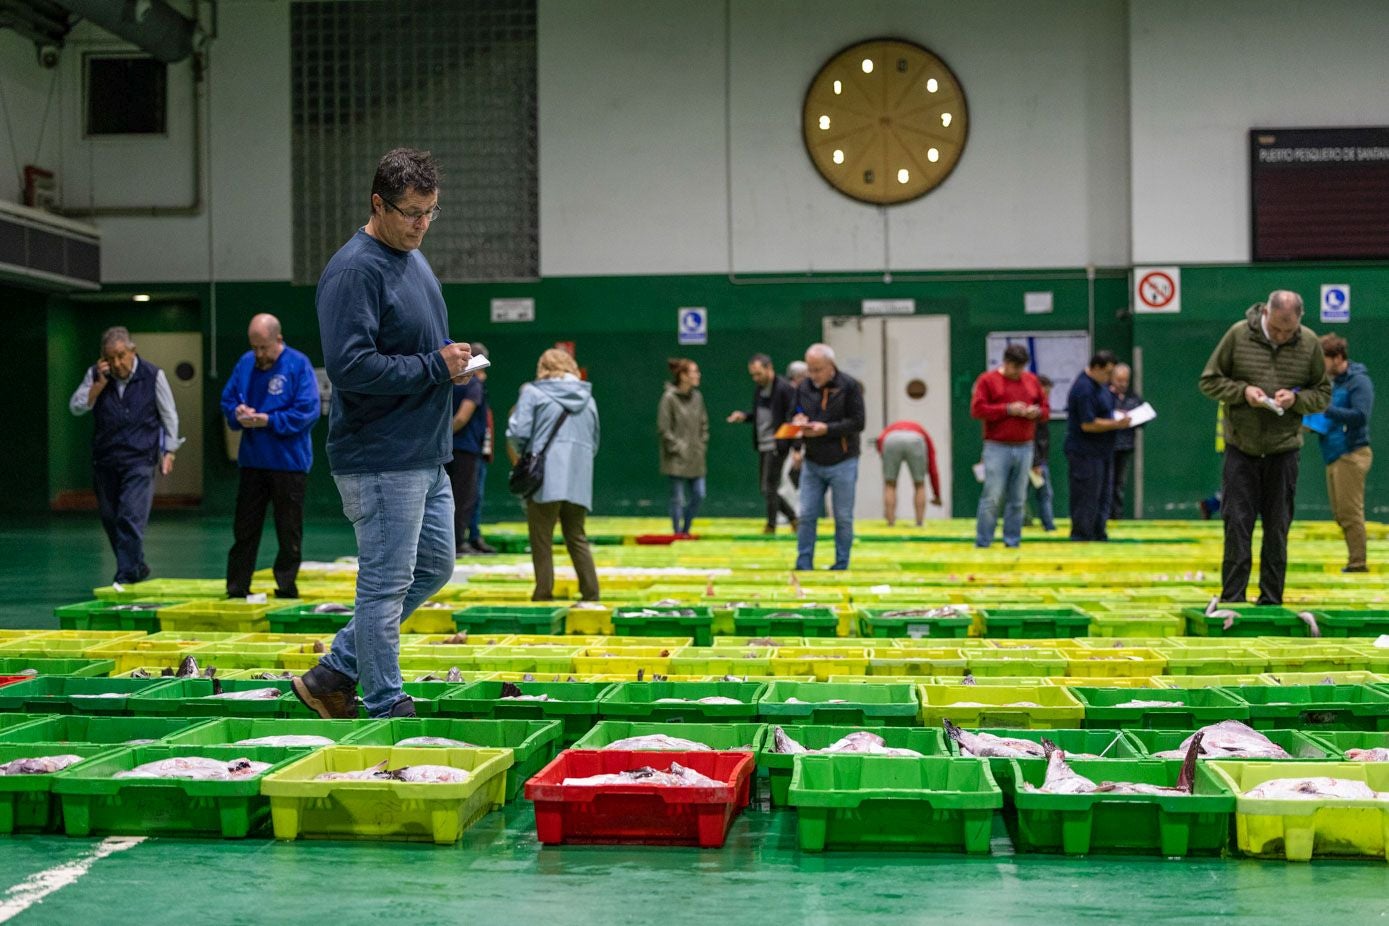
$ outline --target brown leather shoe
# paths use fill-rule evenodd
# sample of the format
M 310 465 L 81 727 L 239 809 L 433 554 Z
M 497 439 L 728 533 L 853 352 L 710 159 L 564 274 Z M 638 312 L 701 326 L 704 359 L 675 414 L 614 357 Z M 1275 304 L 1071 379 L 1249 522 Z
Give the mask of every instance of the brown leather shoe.
M 293 678 L 291 684 L 294 694 L 306 707 L 324 719 L 359 719 L 360 713 L 356 699 L 356 686 L 349 678 L 320 664 L 299 677 Z

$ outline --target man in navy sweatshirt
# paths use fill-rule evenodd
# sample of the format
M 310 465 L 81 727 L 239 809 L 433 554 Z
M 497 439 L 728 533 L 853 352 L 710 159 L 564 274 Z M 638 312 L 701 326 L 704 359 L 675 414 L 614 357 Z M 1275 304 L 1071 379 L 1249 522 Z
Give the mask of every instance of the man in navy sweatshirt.
M 1365 485 L 1372 462 L 1369 427 L 1374 401 L 1373 384 L 1363 363 L 1349 361 L 1347 340 L 1329 333 L 1321 338 L 1325 368 L 1332 381 L 1332 399 L 1323 413 L 1329 428 L 1318 438 L 1326 469 L 1328 494 L 1334 518 L 1342 530 L 1348 551 L 1348 561 L 1342 572 L 1353 573 L 1368 572 L 1364 510 Z
M 251 348 L 238 361 L 221 395 L 221 407 L 229 428 L 242 432 L 238 454 L 240 477 L 233 528 L 234 540 L 227 559 L 227 596 L 244 597 L 249 594 L 267 506 L 273 503 L 278 550 L 273 569 L 277 598 L 298 598 L 297 577 L 302 558 L 303 512 L 307 475 L 312 465 L 311 429 L 320 416 L 320 400 L 316 376 L 309 358 L 284 343 L 280 322 L 271 314 L 257 314 L 247 330 Z
M 369 220 L 330 260 L 319 281 L 316 299 L 325 364 L 333 388 L 327 447 L 330 467 L 358 542 L 358 573 L 354 617 L 335 637 L 330 652 L 310 671 L 292 682 L 300 701 L 324 718 L 356 718 L 355 689 L 360 684 L 364 706 L 372 717 L 414 717 L 414 702 L 403 692 L 399 656 L 400 623 L 451 579 L 454 564 L 454 506 L 445 464 L 451 459 L 451 384 L 468 382 L 469 345 L 449 340 L 447 312 L 439 281 L 418 248 L 439 211 L 438 170 L 428 152 L 398 147 L 381 158 L 372 182 Z

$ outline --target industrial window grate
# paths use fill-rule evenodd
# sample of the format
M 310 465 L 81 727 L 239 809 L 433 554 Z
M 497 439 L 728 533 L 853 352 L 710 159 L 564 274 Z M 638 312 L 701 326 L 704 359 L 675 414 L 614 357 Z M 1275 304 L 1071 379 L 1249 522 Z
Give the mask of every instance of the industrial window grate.
M 379 157 L 392 147 L 407 146 L 431 150 L 441 168 L 440 219 L 431 227 L 423 249 L 441 281 L 535 279 L 539 272 L 536 80 L 536 0 L 299 0 L 292 5 L 294 277 L 297 283 L 315 283 L 329 258 L 367 218 L 371 180 Z

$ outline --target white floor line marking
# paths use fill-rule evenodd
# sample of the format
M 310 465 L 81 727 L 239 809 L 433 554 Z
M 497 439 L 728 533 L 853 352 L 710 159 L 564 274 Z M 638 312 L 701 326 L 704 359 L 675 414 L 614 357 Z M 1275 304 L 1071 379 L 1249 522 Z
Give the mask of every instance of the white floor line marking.
M 0 924 L 5 923 L 57 891 L 72 884 L 85 875 L 95 862 L 110 855 L 127 850 L 144 841 L 146 837 L 112 837 L 104 840 L 93 849 L 68 862 L 37 873 L 9 889 L 0 901 Z

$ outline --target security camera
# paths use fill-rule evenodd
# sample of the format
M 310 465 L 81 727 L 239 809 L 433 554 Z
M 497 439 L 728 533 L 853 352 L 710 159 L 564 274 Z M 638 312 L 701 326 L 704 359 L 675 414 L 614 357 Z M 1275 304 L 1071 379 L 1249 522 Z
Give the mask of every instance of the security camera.
M 60 59 L 60 49 L 56 46 L 39 46 L 37 49 L 37 55 L 39 64 L 46 69 L 52 69 L 58 66 Z

